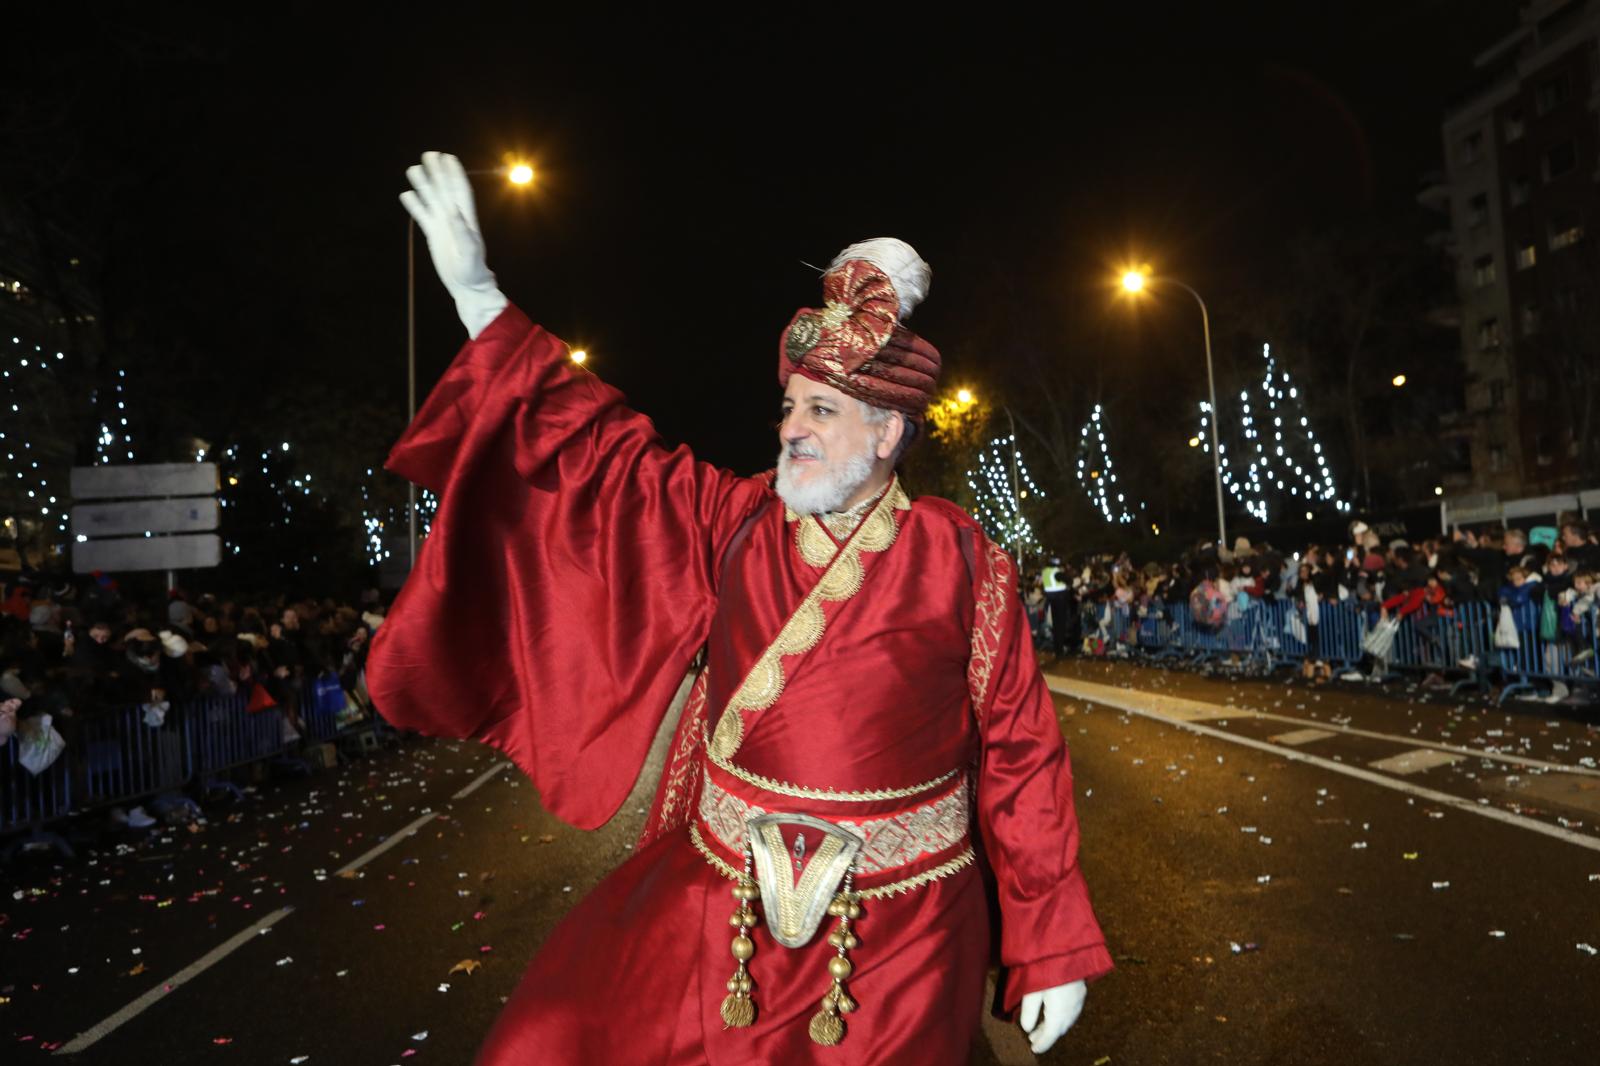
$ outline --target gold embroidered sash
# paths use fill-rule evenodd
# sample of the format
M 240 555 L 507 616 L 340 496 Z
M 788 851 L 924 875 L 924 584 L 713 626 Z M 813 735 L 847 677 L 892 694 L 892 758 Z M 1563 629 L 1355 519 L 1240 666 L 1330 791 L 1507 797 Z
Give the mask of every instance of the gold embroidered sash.
M 708 745 L 713 756 L 729 760 L 741 746 L 745 733 L 744 713 L 764 711 L 779 699 L 785 685 L 784 658 L 808 653 L 822 638 L 826 621 L 823 603 L 848 601 L 860 589 L 865 573 L 860 554 L 885 551 L 893 544 L 899 529 L 893 512 L 911 508 L 897 476 L 847 541 L 837 547 L 814 516 L 802 516 L 796 524 L 797 549 L 807 564 L 828 566 L 739 685 L 722 713 Z

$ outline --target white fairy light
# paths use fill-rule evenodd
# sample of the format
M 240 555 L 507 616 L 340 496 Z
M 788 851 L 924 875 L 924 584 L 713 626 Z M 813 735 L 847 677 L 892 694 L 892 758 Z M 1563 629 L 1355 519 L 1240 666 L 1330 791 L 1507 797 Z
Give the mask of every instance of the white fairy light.
M 1131 509 L 1126 506 L 1126 493 L 1118 492 L 1115 507 L 1106 486 L 1118 484 L 1118 477 L 1112 472 L 1113 462 L 1107 445 L 1101 407 L 1096 404 L 1090 417 L 1081 430 L 1080 437 L 1077 477 L 1090 503 L 1107 522 L 1128 524 L 1134 520 L 1133 511 L 1144 509 L 1142 503 Z M 1092 447 L 1088 439 L 1092 429 L 1099 448 Z M 1085 473 L 1091 460 L 1095 462 L 1096 468 Z M 1103 471 L 1105 476 L 1097 476 Z
M 1256 413 L 1252 411 L 1250 390 L 1240 391 L 1241 416 L 1240 427 L 1247 454 L 1253 449 L 1254 456 L 1243 479 L 1238 478 L 1226 460 L 1221 463 L 1223 481 L 1231 493 L 1245 504 L 1245 511 L 1265 523 L 1269 513 L 1267 485 L 1297 498 L 1332 501 L 1336 511 L 1348 512 L 1351 504 L 1339 498 L 1331 472 L 1305 412 L 1298 387 L 1291 384 L 1288 371 L 1279 369 L 1268 345 L 1263 345 L 1264 369 L 1256 401 L 1267 407 L 1262 419 L 1271 418 L 1273 431 L 1270 450 L 1262 434 L 1255 429 Z M 1201 438 L 1206 440 L 1209 430 L 1210 404 L 1200 403 Z M 1295 456 L 1299 442 L 1306 446 L 1316 461 L 1314 470 L 1310 461 L 1296 461 Z M 1298 427 L 1300 440 L 1285 440 L 1283 429 L 1287 415 L 1291 432 Z M 1218 455 L 1226 454 L 1226 447 L 1219 443 Z

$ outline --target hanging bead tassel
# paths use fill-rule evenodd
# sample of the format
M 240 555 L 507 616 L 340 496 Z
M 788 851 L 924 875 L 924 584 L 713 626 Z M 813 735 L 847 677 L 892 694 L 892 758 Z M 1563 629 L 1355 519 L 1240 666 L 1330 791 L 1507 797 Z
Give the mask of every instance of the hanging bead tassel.
M 841 1016 L 856 1010 L 857 1004 L 842 985 L 852 972 L 852 966 L 846 955 L 847 951 L 856 947 L 859 941 L 850 929 L 850 922 L 861 917 L 862 911 L 858 896 L 852 892 L 853 870 L 846 874 L 842 890 L 829 905 L 828 913 L 838 919 L 837 927 L 828 937 L 829 944 L 837 949 L 837 954 L 827 964 L 834 983 L 821 999 L 821 1009 L 810 1022 L 809 1031 L 812 1040 L 819 1045 L 832 1046 L 840 1044 L 845 1032 L 845 1024 Z
M 751 905 L 759 896 L 759 889 L 751 875 L 752 857 L 747 844 L 744 874 L 731 891 L 738 905 L 729 922 L 739 930 L 732 942 L 731 951 L 737 962 L 736 971 L 727 983 L 728 994 L 721 1005 L 721 1015 L 727 1027 L 748 1027 L 754 1023 L 756 1008 L 752 997 L 753 983 L 747 971 L 747 962 L 754 954 L 754 943 L 749 934 L 758 919 Z

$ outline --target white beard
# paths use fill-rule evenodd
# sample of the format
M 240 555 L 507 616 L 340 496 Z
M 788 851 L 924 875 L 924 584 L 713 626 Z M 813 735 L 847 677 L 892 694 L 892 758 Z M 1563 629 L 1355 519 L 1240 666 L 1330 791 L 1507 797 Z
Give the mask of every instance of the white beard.
M 818 454 L 807 445 L 794 445 L 793 450 L 795 456 L 811 455 L 818 465 L 807 477 L 804 485 L 796 484 L 799 475 L 789 446 L 781 447 L 778 459 L 775 490 L 788 507 L 799 514 L 822 514 L 840 510 L 855 492 L 871 477 L 873 470 L 873 449 L 870 445 L 861 452 L 836 461 L 815 458 Z

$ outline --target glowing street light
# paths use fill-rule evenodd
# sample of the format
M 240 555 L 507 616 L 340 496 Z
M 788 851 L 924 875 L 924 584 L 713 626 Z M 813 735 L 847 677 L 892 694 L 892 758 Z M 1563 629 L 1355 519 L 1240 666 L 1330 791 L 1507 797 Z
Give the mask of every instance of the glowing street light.
M 969 405 L 973 403 L 975 398 L 971 390 L 964 388 L 958 390 L 957 395 L 958 402 L 963 405 Z
M 569 357 L 573 363 L 581 366 L 585 363 L 588 357 L 588 353 L 583 349 L 572 350 Z
M 1407 383 L 1407 376 L 1404 374 L 1397 374 L 1392 379 L 1392 385 L 1397 388 L 1402 387 Z
M 1126 269 L 1120 277 L 1122 290 L 1131 295 L 1140 295 L 1157 281 L 1182 289 L 1195 299 L 1201 310 L 1210 404 L 1210 450 L 1213 462 L 1218 523 L 1218 545 L 1219 551 L 1226 543 L 1224 500 L 1221 468 L 1221 452 L 1218 439 L 1219 410 L 1216 401 L 1208 309 L 1198 292 L 1186 284 L 1171 277 L 1152 277 L 1147 267 L 1140 266 Z M 1191 439 L 1190 445 L 1195 447 L 1196 441 Z
M 531 183 L 534 177 L 534 172 L 531 166 L 525 163 L 518 163 L 510 167 L 507 171 L 507 178 L 512 184 L 521 186 Z

